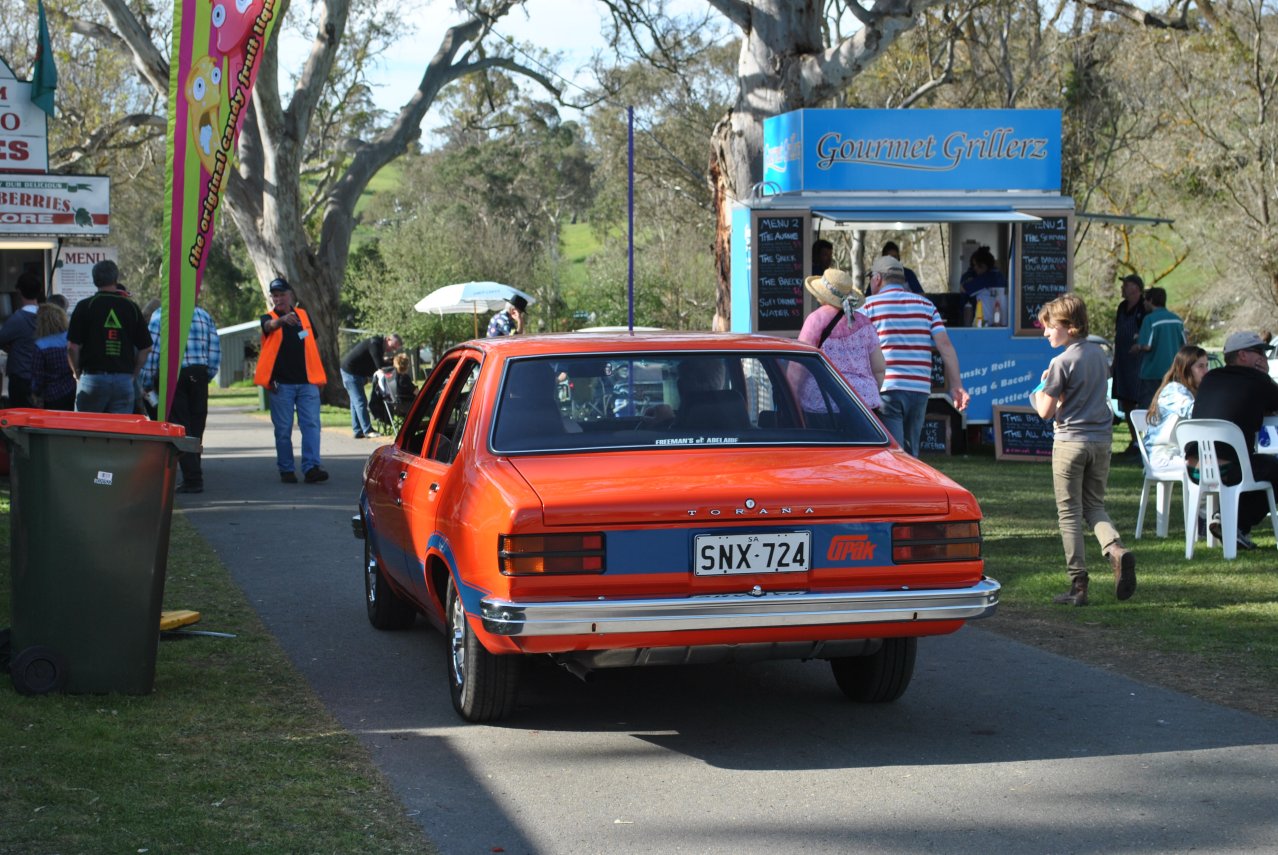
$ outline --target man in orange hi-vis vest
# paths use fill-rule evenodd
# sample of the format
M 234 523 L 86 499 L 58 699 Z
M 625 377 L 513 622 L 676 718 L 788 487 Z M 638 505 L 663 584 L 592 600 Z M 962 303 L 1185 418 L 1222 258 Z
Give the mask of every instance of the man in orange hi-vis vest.
M 295 295 L 289 283 L 282 277 L 271 282 L 268 290 L 273 310 L 261 316 L 262 342 L 254 383 L 268 389 L 270 410 L 274 431 L 279 475 L 283 483 L 297 483 L 292 438 L 294 411 L 301 435 L 303 480 L 307 483 L 320 483 L 330 478 L 320 458 L 320 387 L 327 382 L 308 313 L 295 305 Z

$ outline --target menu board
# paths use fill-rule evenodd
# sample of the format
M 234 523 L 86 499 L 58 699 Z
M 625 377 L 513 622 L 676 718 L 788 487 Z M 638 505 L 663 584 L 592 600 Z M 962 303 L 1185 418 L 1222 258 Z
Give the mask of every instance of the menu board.
M 760 212 L 755 222 L 756 322 L 755 329 L 762 332 L 800 331 L 804 320 L 804 299 L 806 214 L 777 214 Z
M 1042 419 L 1031 407 L 997 406 L 993 407 L 995 454 L 997 460 L 1019 460 L 1047 462 L 1051 460 L 1054 437 L 1053 422 Z
M 919 447 L 920 454 L 950 455 L 951 451 L 951 418 L 942 414 L 928 414 L 925 418 L 923 429 L 920 436 Z
M 1071 290 L 1072 282 L 1072 216 L 1060 213 L 1050 214 L 1038 213 L 1040 221 L 1021 223 L 1020 228 L 1020 241 L 1018 257 L 1018 273 L 1015 280 L 1017 312 L 1014 335 L 1041 335 L 1042 331 L 1037 325 L 1037 316 L 1043 305 Z

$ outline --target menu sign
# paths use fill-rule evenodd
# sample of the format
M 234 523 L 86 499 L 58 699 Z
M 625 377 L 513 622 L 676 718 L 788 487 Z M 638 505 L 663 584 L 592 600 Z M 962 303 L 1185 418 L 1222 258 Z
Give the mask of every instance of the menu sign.
M 1064 214 L 1039 214 L 1042 220 L 1020 224 L 1019 269 L 1015 284 L 1017 292 L 1015 335 L 1041 335 L 1042 331 L 1037 325 L 1037 316 L 1043 305 L 1071 290 L 1072 280 L 1072 218 Z
M 804 321 L 805 237 L 806 215 L 793 215 L 759 214 L 755 227 L 756 242 L 755 249 L 757 330 L 762 332 L 799 331 Z
M 1031 407 L 1003 406 L 993 406 L 995 450 L 996 460 L 1016 460 L 1046 462 L 1051 460 L 1054 437 L 1054 422 L 1042 419 Z

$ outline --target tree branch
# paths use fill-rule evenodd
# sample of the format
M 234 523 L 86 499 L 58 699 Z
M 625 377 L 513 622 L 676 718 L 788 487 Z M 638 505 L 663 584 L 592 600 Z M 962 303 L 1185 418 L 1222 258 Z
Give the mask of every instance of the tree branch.
M 169 90 L 169 63 L 154 45 L 150 34 L 141 24 L 123 0 L 100 0 L 119 33 L 119 37 L 128 45 L 134 65 L 153 89 L 162 97 L 167 98 Z M 96 38 L 96 26 L 84 25 L 85 34 Z M 111 43 L 109 39 L 102 40 Z

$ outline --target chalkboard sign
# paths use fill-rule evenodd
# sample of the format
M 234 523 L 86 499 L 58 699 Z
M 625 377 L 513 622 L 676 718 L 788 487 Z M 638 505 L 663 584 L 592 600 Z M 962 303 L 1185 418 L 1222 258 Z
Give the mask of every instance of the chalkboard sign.
M 993 406 L 993 415 L 996 460 L 1051 461 L 1054 432 L 1052 422 L 1042 419 L 1031 407 L 1005 406 Z
M 760 213 L 755 222 L 756 318 L 756 329 L 763 332 L 792 331 L 797 332 L 802 326 L 804 318 L 805 240 L 806 214 L 770 214 Z
M 951 451 L 951 420 L 947 415 L 926 415 L 919 443 L 920 454 L 950 455 Z
M 1043 305 L 1071 290 L 1072 282 L 1072 217 L 1058 212 L 1054 214 L 1039 213 L 1040 221 L 1021 223 L 1018 262 L 1018 274 L 1016 278 L 1016 335 L 1041 335 L 1042 331 L 1037 326 L 1037 316 Z

